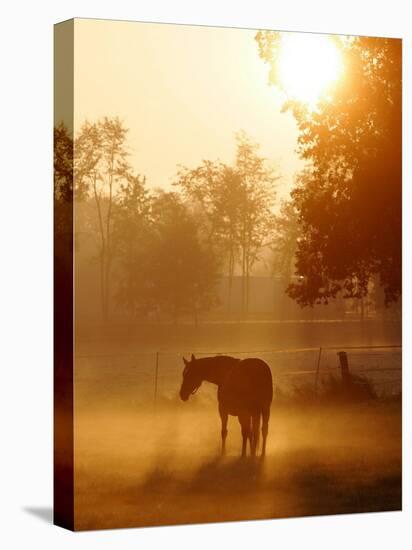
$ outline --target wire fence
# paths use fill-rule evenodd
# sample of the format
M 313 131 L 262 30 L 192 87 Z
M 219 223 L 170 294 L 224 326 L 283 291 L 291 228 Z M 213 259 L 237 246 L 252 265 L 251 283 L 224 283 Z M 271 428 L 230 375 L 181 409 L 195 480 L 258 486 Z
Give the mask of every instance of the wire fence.
M 368 378 L 378 396 L 389 396 L 399 394 L 402 388 L 402 348 L 398 345 L 388 346 L 336 346 L 283 349 L 268 349 L 201 351 L 194 352 L 197 357 L 216 355 L 230 355 L 241 358 L 256 357 L 268 363 L 272 371 L 275 393 L 289 394 L 303 387 L 311 387 L 317 392 L 321 391 L 324 384 L 333 377 L 341 377 L 342 371 L 338 353 L 345 351 L 351 374 Z M 191 356 L 193 350 L 171 351 L 160 350 L 110 355 L 77 355 L 75 366 L 76 393 L 80 398 L 99 394 L 109 398 L 129 399 L 134 402 L 141 400 L 151 400 L 156 401 L 176 398 L 182 379 L 183 362 L 182 358 Z M 202 391 L 206 396 L 212 391 L 210 388 Z

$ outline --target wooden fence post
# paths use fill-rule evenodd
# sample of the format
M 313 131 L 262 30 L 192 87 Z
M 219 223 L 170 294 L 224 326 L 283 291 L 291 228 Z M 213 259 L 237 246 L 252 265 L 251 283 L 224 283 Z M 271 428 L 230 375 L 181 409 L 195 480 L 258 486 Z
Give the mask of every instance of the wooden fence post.
M 350 385 L 351 381 L 351 377 L 349 369 L 347 353 L 343 351 L 341 351 L 336 354 L 338 355 L 340 364 L 342 381 L 345 386 L 346 386 Z

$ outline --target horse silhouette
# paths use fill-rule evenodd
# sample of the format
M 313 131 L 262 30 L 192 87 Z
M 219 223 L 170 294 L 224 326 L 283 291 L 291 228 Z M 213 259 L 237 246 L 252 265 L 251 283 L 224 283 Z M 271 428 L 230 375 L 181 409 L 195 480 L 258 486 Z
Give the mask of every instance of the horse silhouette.
M 249 439 L 251 455 L 255 456 L 258 451 L 260 424 L 262 418 L 262 445 L 261 456 L 265 455 L 271 404 L 273 396 L 273 387 L 271 369 L 263 360 L 256 358 L 240 359 L 228 356 L 221 356 L 207 357 L 198 359 L 192 354 L 190 361 L 183 358 L 184 366 L 180 396 L 183 401 L 187 401 L 199 388 L 204 380 L 218 385 L 218 404 L 221 421 L 222 455 L 225 455 L 228 415 L 237 416 L 241 426 L 242 440 L 242 457 L 246 456 L 247 443 Z

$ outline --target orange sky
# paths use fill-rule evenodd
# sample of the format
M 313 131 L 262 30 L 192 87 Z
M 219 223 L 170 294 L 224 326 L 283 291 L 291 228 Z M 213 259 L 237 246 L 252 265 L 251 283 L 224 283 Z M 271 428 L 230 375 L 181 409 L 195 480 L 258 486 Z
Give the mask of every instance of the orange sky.
M 268 67 L 259 59 L 257 45 L 254 39 L 256 31 L 233 29 L 111 21 L 76 19 L 75 27 L 75 132 L 85 119 L 94 120 L 103 116 L 119 116 L 129 128 L 130 160 L 136 171 L 146 175 L 150 186 L 168 187 L 176 172 L 177 163 L 195 167 L 203 159 L 218 159 L 230 162 L 234 154 L 234 133 L 243 128 L 254 140 L 261 144 L 261 151 L 274 165 L 278 164 L 283 179 L 279 185 L 279 194 L 284 196 L 290 188 L 294 172 L 301 166 L 295 154 L 297 131 L 292 116 L 287 113 L 280 114 L 281 100 L 276 91 L 267 84 Z

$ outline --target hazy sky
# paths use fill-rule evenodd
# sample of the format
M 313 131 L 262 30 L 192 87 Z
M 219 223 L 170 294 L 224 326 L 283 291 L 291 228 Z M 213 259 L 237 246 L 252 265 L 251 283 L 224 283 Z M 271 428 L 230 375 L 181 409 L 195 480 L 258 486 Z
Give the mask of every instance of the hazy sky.
M 130 160 L 136 171 L 146 175 L 150 186 L 168 187 L 175 174 L 177 163 L 195 167 L 204 159 L 219 159 L 229 162 L 234 158 L 234 133 L 242 129 L 261 145 L 262 154 L 274 165 L 278 164 L 280 173 L 284 176 L 279 186 L 279 194 L 284 196 L 290 188 L 294 172 L 301 166 L 295 154 L 297 131 L 291 114 L 280 113 L 281 101 L 275 89 L 268 86 L 268 67 L 259 59 L 257 44 L 254 38 L 256 31 L 156 24 L 92 20 L 75 20 L 75 132 L 86 118 L 91 121 L 104 116 L 119 116 L 129 128 Z

